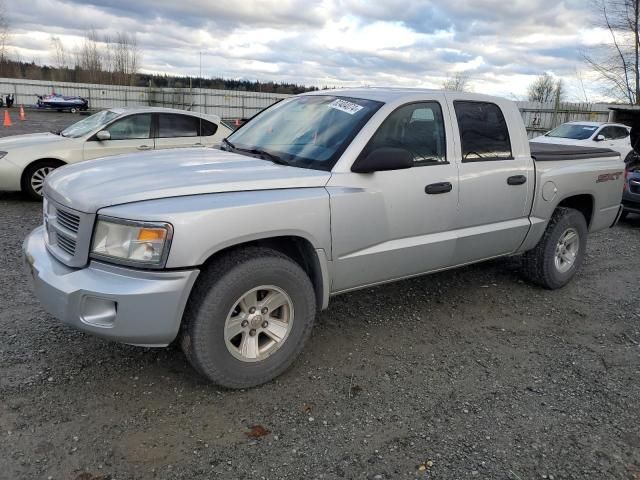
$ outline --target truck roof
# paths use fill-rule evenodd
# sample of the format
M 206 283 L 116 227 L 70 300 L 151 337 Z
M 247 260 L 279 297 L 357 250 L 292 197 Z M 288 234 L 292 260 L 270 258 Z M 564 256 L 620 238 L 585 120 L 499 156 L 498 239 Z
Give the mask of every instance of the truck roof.
M 435 89 L 407 88 L 379 87 L 358 87 L 356 88 L 350 88 L 322 90 L 304 93 L 303 95 L 331 95 L 358 98 L 383 102 L 387 103 L 393 101 L 412 98 L 419 94 L 449 93 L 454 94 L 459 97 L 477 100 L 482 99 L 489 100 L 499 98 L 487 95 L 467 92 L 453 92 Z

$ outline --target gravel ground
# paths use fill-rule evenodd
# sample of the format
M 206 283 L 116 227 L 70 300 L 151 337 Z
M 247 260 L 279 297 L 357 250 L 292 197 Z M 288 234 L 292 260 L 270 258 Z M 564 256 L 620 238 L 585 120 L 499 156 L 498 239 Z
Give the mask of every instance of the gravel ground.
M 377 479 L 406 478 L 445 479 L 640 479 L 640 307 L 637 300 L 640 265 L 640 217 L 632 217 L 615 228 L 590 237 L 586 264 L 571 284 L 559 291 L 545 291 L 520 280 L 517 259 L 500 260 L 336 297 L 329 310 L 321 314 L 309 344 L 294 367 L 276 381 L 250 391 L 228 391 L 209 385 L 190 368 L 179 349 L 146 349 L 111 343 L 74 331 L 44 313 L 34 296 L 19 253 L 23 237 L 41 221 L 40 204 L 24 201 L 18 194 L 0 194 L 0 478 L 73 480 L 242 478 Z M 77 117 L 50 114 L 61 125 Z

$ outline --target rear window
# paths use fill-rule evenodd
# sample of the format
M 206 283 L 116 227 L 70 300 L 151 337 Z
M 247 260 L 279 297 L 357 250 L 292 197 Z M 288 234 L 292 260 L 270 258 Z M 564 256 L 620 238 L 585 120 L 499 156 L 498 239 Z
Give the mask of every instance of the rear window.
M 495 104 L 486 102 L 464 101 L 455 101 L 454 105 L 460 133 L 462 150 L 462 162 L 506 160 L 513 159 L 508 129 L 502 110 Z

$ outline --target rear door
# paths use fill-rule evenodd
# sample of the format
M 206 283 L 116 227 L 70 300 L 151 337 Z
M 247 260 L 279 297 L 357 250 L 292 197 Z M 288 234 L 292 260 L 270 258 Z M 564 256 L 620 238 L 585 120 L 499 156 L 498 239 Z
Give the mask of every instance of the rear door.
M 622 126 L 610 125 L 601 129 L 598 135 L 603 135 L 606 139 L 603 141 L 598 142 L 593 146 L 608 148 L 619 152 L 624 160 L 627 154 L 631 151 L 631 146 L 629 132 L 627 128 Z
M 470 100 L 463 98 L 456 99 L 454 94 L 450 100 L 452 119 L 458 140 L 457 151 L 459 163 L 459 205 L 456 226 L 457 241 L 454 256 L 455 263 L 460 264 L 501 255 L 515 251 L 523 241 L 530 226 L 528 217 L 534 185 L 533 161 L 526 145 L 522 145 L 526 136 L 518 111 L 514 106 L 504 103 L 505 110 L 495 102 Z
M 84 160 L 139 151 L 152 150 L 154 146 L 153 138 L 151 134 L 152 120 L 152 116 L 150 113 L 134 114 L 122 117 L 117 119 L 102 130 L 108 131 L 111 136 L 110 140 L 99 141 L 95 135 L 91 137 L 85 142 L 83 150 L 83 156 Z
M 206 145 L 206 136 L 201 136 L 201 131 L 205 129 L 205 133 L 212 129 L 211 123 L 203 119 L 190 115 L 174 113 L 157 113 L 157 132 L 155 142 L 155 149 L 179 148 L 190 147 L 201 147 Z M 213 123 L 213 131 L 217 130 L 217 126 Z

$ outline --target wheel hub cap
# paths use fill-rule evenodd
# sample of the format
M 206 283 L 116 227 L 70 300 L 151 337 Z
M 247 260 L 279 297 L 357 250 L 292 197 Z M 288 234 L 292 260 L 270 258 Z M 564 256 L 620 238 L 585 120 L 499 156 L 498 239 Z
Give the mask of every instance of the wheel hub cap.
M 277 351 L 284 343 L 288 337 L 292 327 L 294 316 L 293 304 L 288 294 L 278 287 L 274 286 L 260 286 L 247 292 L 237 299 L 226 319 L 224 330 L 225 343 L 230 353 L 236 358 L 245 362 L 257 362 L 265 359 Z
M 32 175 L 30 180 L 31 186 L 38 195 L 42 195 L 42 192 L 44 185 L 45 178 L 54 170 L 54 167 L 43 167 L 36 170 Z
M 580 239 L 577 230 L 573 228 L 569 228 L 563 232 L 559 239 L 555 249 L 555 256 L 554 261 L 556 269 L 561 273 L 566 273 L 575 263 L 580 246 Z

